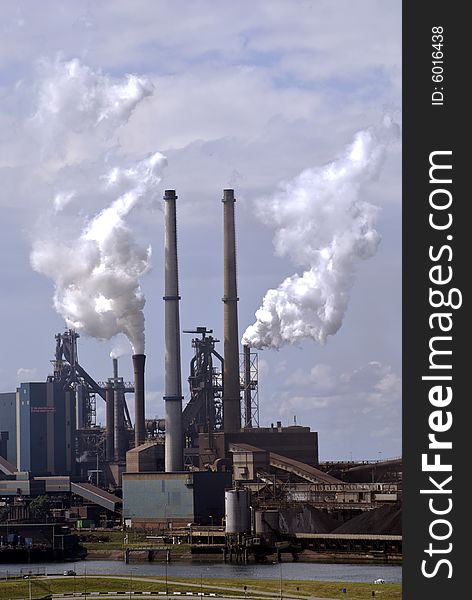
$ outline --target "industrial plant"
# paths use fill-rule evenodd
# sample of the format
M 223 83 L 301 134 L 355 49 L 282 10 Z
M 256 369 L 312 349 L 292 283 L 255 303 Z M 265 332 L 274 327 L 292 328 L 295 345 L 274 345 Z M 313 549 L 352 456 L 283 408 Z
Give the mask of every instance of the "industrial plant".
M 154 544 L 152 552 L 170 543 L 188 543 L 194 553 L 217 552 L 226 559 L 249 560 L 289 552 L 294 558 L 302 552 L 372 552 L 387 557 L 401 555 L 401 459 L 371 462 L 319 463 L 318 433 L 300 425 L 283 426 L 279 420 L 264 428 L 259 423 L 258 357 L 250 346 L 240 346 L 236 258 L 235 197 L 233 189 L 223 190 L 224 280 L 222 303 L 224 326 L 221 343 L 210 324 L 180 331 L 176 204 L 178 198 L 174 189 L 164 191 L 165 288 L 163 305 L 165 360 L 164 416 L 150 419 L 145 413 L 145 353 L 132 354 L 134 381 L 123 381 L 118 358 L 113 358 L 108 375 L 87 372 L 79 361 L 79 333 L 72 328 L 56 334 L 51 373 L 41 382 L 22 382 L 15 391 L 0 394 L 0 511 L 3 516 L 0 526 L 1 549 L 35 543 L 34 523 L 43 518 L 33 503 L 37 498 L 49 498 L 49 517 L 56 527 L 138 530 L 162 534 L 162 540 Z M 181 361 L 181 343 L 191 343 L 194 353 L 188 368 Z M 97 424 L 97 405 L 105 403 L 106 426 Z M 134 551 L 150 551 L 124 544 L 126 561 Z M 134 401 L 134 423 L 130 415 L 129 402 Z M 188 385 L 190 399 L 185 406 L 183 400 Z

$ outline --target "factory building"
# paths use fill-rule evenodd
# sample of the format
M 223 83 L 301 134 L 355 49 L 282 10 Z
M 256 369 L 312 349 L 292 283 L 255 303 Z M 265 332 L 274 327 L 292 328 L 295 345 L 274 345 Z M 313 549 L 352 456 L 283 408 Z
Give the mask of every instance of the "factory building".
M 0 393 L 0 456 L 7 460 L 11 464 L 16 465 L 16 392 L 10 392 L 8 393 Z
M 22 383 L 16 392 L 16 428 L 17 450 L 16 463 L 19 471 L 27 471 L 37 475 L 49 475 L 70 474 L 74 471 L 75 463 L 75 421 L 74 398 L 71 391 L 65 390 L 58 384 L 54 382 L 39 382 L 37 383 Z
M 32 490 L 39 477 L 70 476 L 70 490 L 92 502 L 119 510 L 117 500 L 122 495 L 123 520 L 126 525 L 136 527 L 176 527 L 189 524 L 220 525 L 225 517 L 225 492 L 230 516 L 235 499 L 244 499 L 239 507 L 247 518 L 249 501 L 254 510 L 277 511 L 284 505 L 309 503 L 321 509 L 330 504 L 340 510 L 363 510 L 374 507 L 380 499 L 394 501 L 395 489 L 374 487 L 374 476 L 370 486 L 347 485 L 335 475 L 320 470 L 318 454 L 318 433 L 299 425 L 284 426 L 279 421 L 267 427 L 259 427 L 257 354 L 245 345 L 241 349 L 238 327 L 238 303 L 236 257 L 235 198 L 233 190 L 224 190 L 222 203 L 224 232 L 222 309 L 224 326 L 220 348 L 211 328 L 200 327 L 184 332 L 196 335 L 191 341 L 194 352 L 185 379 L 181 365 L 181 336 L 179 307 L 181 301 L 178 276 L 176 196 L 175 189 L 164 192 L 165 220 L 165 282 L 163 299 L 165 360 L 164 418 L 145 419 L 145 354 L 134 354 L 132 358 L 134 381 L 126 383 L 118 373 L 118 360 L 114 358 L 112 376 L 99 383 L 79 363 L 77 345 L 78 333 L 72 330 L 57 334 L 53 371 L 43 383 L 22 383 L 16 393 L 0 395 L 0 456 L 17 467 L 18 473 L 8 472 L 8 465 L 4 466 L 3 487 L 11 496 L 20 487 Z M 105 428 L 96 423 L 97 402 L 105 402 Z M 134 394 L 134 424 L 130 418 L 127 396 Z M 189 383 L 190 400 L 183 406 L 185 380 Z
M 198 471 L 194 472 L 150 473 L 123 473 L 123 519 L 126 526 L 146 528 L 187 526 L 191 523 L 206 525 L 221 524 L 225 511 L 224 495 L 227 488 L 231 487 L 231 474 L 222 472 Z
M 266 451 L 273 451 L 292 459 L 314 466 L 318 466 L 318 432 L 312 432 L 309 427 L 296 426 L 282 427 L 281 423 L 277 421 L 277 426 L 255 428 L 241 430 L 236 432 L 211 434 L 205 433 L 199 434 L 199 445 L 201 458 L 207 465 L 218 458 L 227 457 L 232 444 L 245 443 Z

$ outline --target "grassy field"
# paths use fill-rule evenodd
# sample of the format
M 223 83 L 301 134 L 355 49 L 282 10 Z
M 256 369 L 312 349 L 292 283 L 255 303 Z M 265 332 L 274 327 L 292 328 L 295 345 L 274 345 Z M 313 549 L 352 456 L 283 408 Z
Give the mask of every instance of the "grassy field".
M 50 593 L 117 591 L 125 592 L 136 591 L 162 591 L 166 588 L 163 578 L 146 578 L 146 582 L 122 578 L 106 578 L 98 576 L 82 577 L 68 577 L 48 580 L 34 577 L 31 581 L 32 598 L 40 598 Z M 383 600 L 401 600 L 401 586 L 392 584 L 377 585 L 357 583 L 290 581 L 283 581 L 283 592 L 304 598 L 312 596 L 335 599 L 365 600 L 372 597 L 372 591 L 375 591 L 375 598 Z M 227 588 L 227 595 L 244 596 L 244 586 L 246 586 L 250 598 L 250 590 L 266 592 L 272 592 L 271 597 L 278 598 L 280 593 L 280 582 L 276 580 L 228 579 L 212 579 L 172 578 L 172 582 L 168 586 L 169 591 L 184 591 L 188 590 L 210 592 L 221 592 L 221 588 Z M 0 584 L 0 600 L 12 600 L 29 597 L 29 580 L 7 581 L 2 580 Z M 342 588 L 346 588 L 346 593 L 342 593 Z M 189 584 L 197 586 L 192 588 Z
M 88 549 L 93 550 L 103 549 L 104 550 L 122 550 L 124 538 L 126 534 L 124 532 L 112 530 L 108 531 L 83 531 L 77 530 L 81 544 Z M 149 542 L 145 536 L 149 534 L 134 532 L 128 535 L 128 539 L 130 543 Z

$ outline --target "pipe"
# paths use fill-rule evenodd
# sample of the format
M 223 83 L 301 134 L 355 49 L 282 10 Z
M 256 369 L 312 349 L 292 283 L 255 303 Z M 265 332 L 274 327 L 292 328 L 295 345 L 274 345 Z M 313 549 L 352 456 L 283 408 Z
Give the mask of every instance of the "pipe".
M 124 390 L 122 378 L 120 377 L 114 382 L 114 460 L 118 462 L 123 461 L 125 457 L 125 441 L 124 412 Z
M 106 404 L 106 461 L 114 461 L 114 399 L 113 380 L 108 380 L 105 392 Z
M 118 377 L 118 360 L 117 358 L 113 358 L 112 360 L 113 368 L 113 378 L 116 380 Z
M 245 420 L 245 427 L 252 428 L 251 391 L 251 370 L 250 347 L 247 345 L 243 345 L 244 365 L 244 398 Z
M 175 190 L 165 190 L 164 198 L 165 204 L 165 294 L 163 298 L 165 303 L 165 416 L 166 424 L 165 447 L 165 472 L 183 471 L 182 393 L 181 376 L 180 335 L 178 273 L 176 215 L 176 195 Z
M 239 355 L 239 347 L 237 298 L 236 252 L 234 208 L 234 190 L 225 188 L 223 197 L 224 215 L 224 295 L 223 299 L 224 305 L 224 363 L 223 386 L 223 421 L 225 433 L 237 432 L 241 429 L 240 398 Z
M 135 447 L 136 447 L 144 443 L 145 439 L 145 402 L 144 379 L 144 373 L 146 356 L 143 354 L 134 354 L 132 358 L 134 370 L 134 387 L 135 409 Z

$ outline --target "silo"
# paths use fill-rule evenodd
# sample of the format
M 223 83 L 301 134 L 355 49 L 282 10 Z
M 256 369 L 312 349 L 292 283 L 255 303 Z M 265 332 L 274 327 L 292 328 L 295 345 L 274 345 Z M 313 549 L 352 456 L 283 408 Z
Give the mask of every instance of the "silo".
M 225 493 L 225 532 L 228 534 L 234 534 L 250 532 L 250 496 L 248 490 L 227 490 Z

